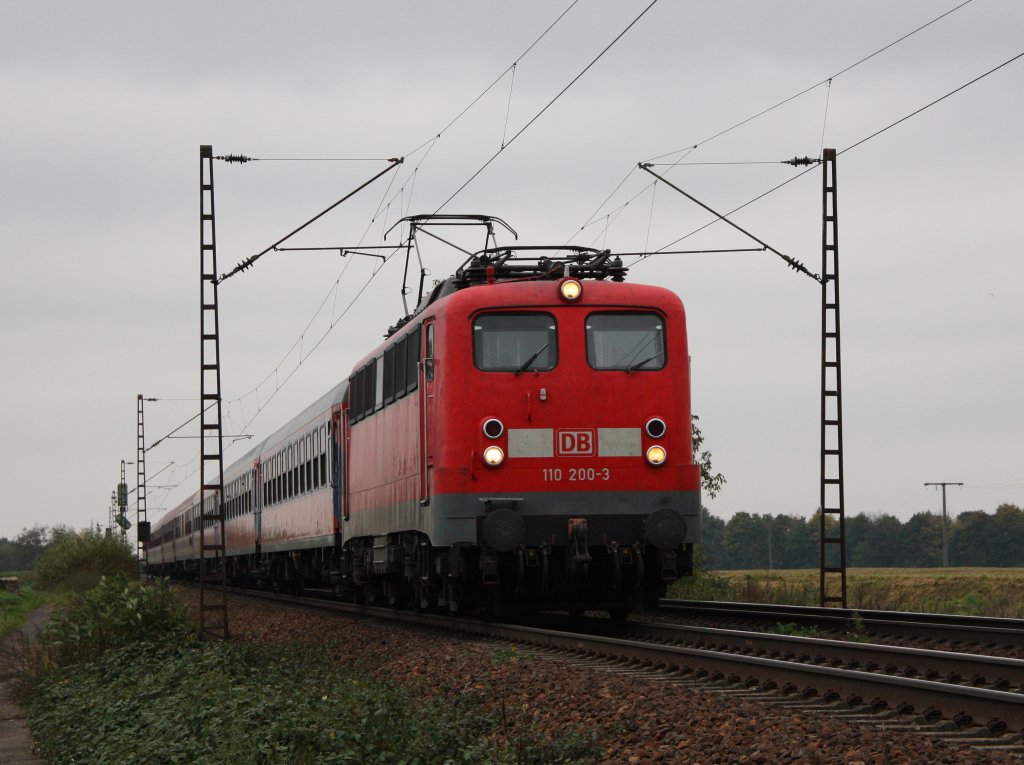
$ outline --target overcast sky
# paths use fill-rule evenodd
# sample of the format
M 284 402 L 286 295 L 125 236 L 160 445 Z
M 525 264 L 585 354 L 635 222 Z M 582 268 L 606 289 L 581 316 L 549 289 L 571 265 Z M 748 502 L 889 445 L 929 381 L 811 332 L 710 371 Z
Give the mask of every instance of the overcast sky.
M 215 177 L 221 271 L 267 246 L 386 166 L 381 157 L 405 156 L 405 164 L 288 243 L 294 246 L 376 245 L 400 215 L 434 212 L 642 12 L 649 1 L 580 0 L 526 56 L 519 58 L 567 6 L 564 2 L 333 2 L 273 3 L 4 2 L 0 8 L 0 92 L 3 96 L 0 314 L 3 394 L 0 398 L 0 537 L 36 525 L 105 523 L 121 460 L 135 461 L 136 394 L 163 399 L 146 405 L 149 444 L 192 416 L 198 409 L 198 145 L 263 158 L 365 158 L 379 161 L 216 163 Z M 950 2 L 688 2 L 661 0 L 441 212 L 496 214 L 519 232 L 521 244 L 582 244 L 628 251 L 663 248 L 714 218 L 635 167 L 638 162 L 699 145 L 667 173 L 670 180 L 717 210 L 729 211 L 800 172 L 779 160 L 847 147 L 1024 51 L 1024 4 L 1011 0 L 977 0 L 831 81 L 712 141 L 707 138 L 841 71 L 958 4 Z M 838 157 L 847 513 L 893 513 L 901 518 L 941 508 L 941 496 L 923 482 L 961 481 L 948 495 L 952 512 L 1023 502 L 1024 278 L 1020 224 L 1024 207 L 1024 59 Z M 688 309 L 694 408 L 727 486 L 708 506 L 724 518 L 738 511 L 810 515 L 818 506 L 820 287 L 769 253 L 653 256 L 631 270 L 630 280 L 663 285 L 679 293 Z M 273 253 L 221 286 L 223 377 L 228 433 L 264 437 L 337 382 L 402 313 L 400 259 L 374 273 L 375 260 L 307 252 Z M 818 272 L 821 267 L 821 174 L 816 169 L 733 216 L 739 225 Z M 151 487 L 149 500 L 151 519 L 197 489 L 196 440 L 168 440 L 147 454 Z M 668 249 L 745 248 L 751 242 L 719 222 Z M 425 256 L 435 278 L 459 265 L 452 253 L 432 248 Z M 447 130 L 452 120 L 518 59 L 517 66 Z M 227 453 L 234 460 L 248 448 L 242 440 Z

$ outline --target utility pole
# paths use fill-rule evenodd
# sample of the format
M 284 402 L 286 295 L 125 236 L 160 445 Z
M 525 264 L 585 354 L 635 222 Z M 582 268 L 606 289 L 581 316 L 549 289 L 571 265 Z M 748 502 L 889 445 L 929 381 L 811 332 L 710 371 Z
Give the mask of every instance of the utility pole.
M 942 486 L 942 546 L 943 550 L 942 557 L 942 566 L 947 569 L 949 565 L 948 556 L 948 533 L 947 528 L 948 524 L 947 515 L 946 490 L 946 486 L 963 486 L 963 482 L 925 482 L 924 486 Z

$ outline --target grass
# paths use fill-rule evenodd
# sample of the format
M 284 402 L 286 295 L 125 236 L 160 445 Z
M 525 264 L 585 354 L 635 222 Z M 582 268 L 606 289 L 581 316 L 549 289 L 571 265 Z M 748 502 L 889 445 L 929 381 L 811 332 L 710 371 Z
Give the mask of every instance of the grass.
M 918 569 L 852 568 L 847 570 L 848 607 L 856 609 L 913 611 L 934 613 L 1024 618 L 1024 568 L 938 568 Z M 704 572 L 693 580 L 676 583 L 670 590 L 669 597 L 688 599 L 706 599 L 813 606 L 818 604 L 819 582 L 817 569 Z
M 24 624 L 32 611 L 52 601 L 51 597 L 36 590 L 22 578 L 20 592 L 16 593 L 6 592 L 0 592 L 0 640 L 4 639 Z M 5 574 L 2 576 L 11 576 L 11 574 Z

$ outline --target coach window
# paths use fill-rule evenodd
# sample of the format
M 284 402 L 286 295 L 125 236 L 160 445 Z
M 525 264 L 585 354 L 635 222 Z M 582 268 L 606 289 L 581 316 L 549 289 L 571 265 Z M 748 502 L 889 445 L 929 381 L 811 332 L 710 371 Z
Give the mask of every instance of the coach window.
M 552 370 L 557 362 L 557 333 L 556 320 L 552 315 L 544 313 L 496 313 L 479 315 L 473 320 L 474 360 L 478 369 L 485 371 L 518 372 Z
M 390 403 L 394 400 L 395 394 L 394 367 L 396 346 L 393 345 L 386 349 L 383 356 L 383 383 L 384 401 L 385 405 Z
M 283 456 L 282 452 L 278 452 L 274 459 L 274 476 L 275 486 L 274 490 L 275 496 L 275 503 L 279 503 L 283 501 L 284 492 L 283 491 L 283 471 L 282 464 Z
M 364 416 L 369 416 L 375 411 L 376 399 L 376 364 L 372 361 L 364 370 L 365 377 L 364 390 Z
M 311 459 L 312 488 L 317 489 L 321 485 L 319 469 L 320 437 L 320 429 L 318 428 L 312 432 L 312 442 L 313 446 L 310 459 Z
M 378 410 L 382 408 L 384 403 L 384 361 L 383 356 L 376 358 L 375 369 L 375 388 L 374 409 Z
M 424 371 L 425 377 L 428 382 L 433 381 L 435 372 L 434 339 L 434 323 L 427 324 L 426 337 L 426 345 L 424 359 Z
M 312 443 L 312 434 L 305 435 L 305 468 L 306 490 L 312 492 L 314 484 L 313 482 L 312 467 L 313 454 Z
M 418 365 L 419 359 L 421 331 L 420 327 L 416 327 L 407 337 L 406 354 L 406 366 L 407 372 L 406 377 L 407 381 L 406 392 L 411 392 L 417 389 L 418 383 Z
M 328 438 L 328 430 L 326 424 L 320 427 L 321 435 L 321 443 L 322 447 L 319 458 L 320 464 L 321 485 L 326 485 L 328 481 L 326 466 L 327 466 L 327 454 L 329 441 Z
M 400 398 L 404 396 L 406 392 L 408 373 L 406 359 L 406 350 L 407 338 L 404 338 L 394 346 L 395 354 L 394 375 L 395 373 L 395 399 Z
M 629 372 L 640 370 L 657 370 L 665 367 L 665 352 L 664 319 L 655 313 L 603 313 L 588 316 L 586 322 L 587 359 L 590 366 L 598 370 L 623 370 Z
M 306 439 L 300 439 L 298 446 L 300 452 L 299 471 L 299 483 L 301 493 L 305 493 L 308 489 L 308 483 L 306 473 L 306 469 L 308 454 Z
M 288 465 L 289 499 L 293 498 L 298 492 L 297 457 L 295 445 L 294 443 L 288 446 Z

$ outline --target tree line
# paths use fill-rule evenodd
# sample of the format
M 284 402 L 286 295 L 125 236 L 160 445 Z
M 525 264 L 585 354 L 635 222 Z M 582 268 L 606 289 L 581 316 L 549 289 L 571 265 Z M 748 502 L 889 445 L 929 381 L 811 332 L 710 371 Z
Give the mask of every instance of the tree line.
M 755 514 L 739 512 L 726 521 L 710 514 L 705 507 L 703 511 L 703 539 L 699 553 L 703 565 L 711 570 L 816 568 L 819 564 L 819 518 L 817 512 L 809 518 L 786 515 Z M 942 521 L 939 515 L 922 512 L 903 522 L 891 514 L 868 515 L 860 514 L 846 518 L 847 565 L 851 567 L 936 567 L 942 565 Z M 1005 567 L 1024 566 L 1024 510 L 1015 505 L 1003 503 L 992 514 L 979 510 L 960 513 L 948 523 L 949 563 L 954 566 Z M 75 531 L 67 527 L 35 527 L 23 530 L 15 539 L 0 538 L 0 572 L 30 570 L 47 547 Z
M 14 540 L 6 537 L 0 537 L 0 572 L 11 572 L 26 571 L 32 569 L 45 551 L 50 545 L 69 535 L 74 535 L 76 531 L 66 526 L 49 527 L 38 525 L 23 530 Z
M 816 568 L 819 564 L 819 514 L 806 518 L 788 515 L 737 513 L 726 521 L 712 515 L 704 508 L 701 554 L 704 566 L 712 570 Z M 940 515 L 921 512 L 904 521 L 888 514 L 848 516 L 845 521 L 847 565 L 851 567 L 936 567 L 942 565 L 942 520 Z M 979 510 L 961 513 L 949 521 L 947 529 L 950 566 L 1009 567 L 1024 566 L 1024 510 L 1015 505 L 1003 503 L 992 514 Z

